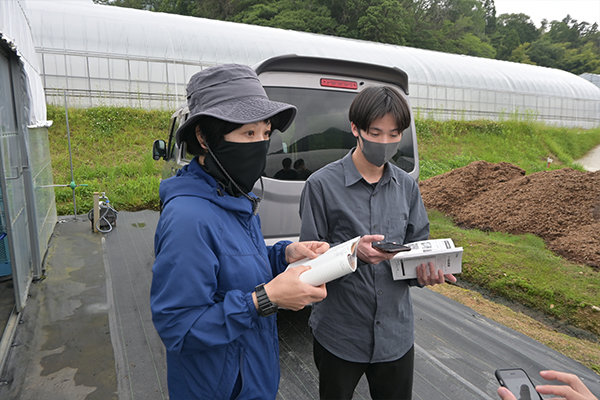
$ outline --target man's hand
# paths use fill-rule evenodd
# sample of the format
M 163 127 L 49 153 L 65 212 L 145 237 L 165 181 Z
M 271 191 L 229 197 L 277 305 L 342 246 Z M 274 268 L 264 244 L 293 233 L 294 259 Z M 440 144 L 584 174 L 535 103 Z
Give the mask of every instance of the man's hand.
M 372 247 L 372 242 L 380 241 L 384 240 L 384 236 L 379 234 L 373 235 L 365 235 L 361 237 L 358 243 L 357 255 L 360 260 L 369 264 L 377 264 L 383 261 L 392 259 L 396 253 L 389 253 L 381 251 Z
M 361 238 L 358 244 L 357 254 L 359 259 L 370 264 L 376 264 L 386 260 L 392 259 L 397 253 L 389 253 L 381 251 L 372 247 L 372 242 L 384 240 L 384 235 L 375 234 L 377 235 L 366 235 Z M 447 280 L 453 283 L 458 279 L 451 274 L 444 275 L 442 270 L 436 270 L 432 262 L 427 264 L 429 265 L 421 264 L 417 269 L 417 277 L 419 284 L 425 286 L 439 284 L 443 283 Z
M 306 258 L 312 259 L 323 253 L 329 249 L 330 245 L 326 242 L 314 241 L 305 241 L 301 242 L 296 242 L 292 243 L 287 246 L 285 251 L 286 261 L 290 263 Z
M 444 275 L 441 269 L 436 269 L 433 263 L 429 262 L 428 264 L 421 264 L 417 269 L 417 279 L 420 285 L 426 286 L 439 284 L 443 283 L 447 280 L 453 283 L 457 281 L 456 277 L 452 274 L 448 274 Z

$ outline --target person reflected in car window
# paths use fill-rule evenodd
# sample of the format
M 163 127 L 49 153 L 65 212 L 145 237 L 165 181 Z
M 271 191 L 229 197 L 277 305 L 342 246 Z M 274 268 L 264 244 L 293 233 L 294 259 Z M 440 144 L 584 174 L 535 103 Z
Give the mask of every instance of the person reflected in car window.
M 304 160 L 300 158 L 295 161 L 293 166 L 295 171 L 297 172 L 297 179 L 300 180 L 305 181 L 311 174 L 313 172 L 306 168 Z
M 292 164 L 291 158 L 287 157 L 282 160 L 282 166 L 283 168 L 276 172 L 274 176 L 275 179 L 284 180 L 296 180 L 298 176 L 297 172 L 291 168 Z

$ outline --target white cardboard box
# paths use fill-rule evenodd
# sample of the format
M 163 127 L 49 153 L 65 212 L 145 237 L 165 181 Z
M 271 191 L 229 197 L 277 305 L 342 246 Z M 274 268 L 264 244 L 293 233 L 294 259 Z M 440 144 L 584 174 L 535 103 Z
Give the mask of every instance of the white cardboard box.
M 442 269 L 444 274 L 457 274 L 462 272 L 462 259 L 463 247 L 454 247 L 452 239 L 437 239 L 425 241 L 406 244 L 413 249 L 410 251 L 398 253 L 390 262 L 394 281 L 395 280 L 412 279 L 417 277 L 416 273 L 416 269 L 419 265 L 431 262 L 439 269 Z

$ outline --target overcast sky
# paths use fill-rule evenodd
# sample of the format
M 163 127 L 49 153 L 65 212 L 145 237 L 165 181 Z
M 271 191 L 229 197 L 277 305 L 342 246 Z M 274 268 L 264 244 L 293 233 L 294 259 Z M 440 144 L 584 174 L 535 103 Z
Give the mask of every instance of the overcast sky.
M 529 15 L 535 24 L 539 27 L 541 20 L 545 18 L 549 21 L 556 20 L 562 20 L 568 13 L 574 19 L 580 22 L 584 21 L 592 24 L 595 22 L 600 25 L 600 0 L 494 0 L 497 16 L 503 13 L 523 13 Z

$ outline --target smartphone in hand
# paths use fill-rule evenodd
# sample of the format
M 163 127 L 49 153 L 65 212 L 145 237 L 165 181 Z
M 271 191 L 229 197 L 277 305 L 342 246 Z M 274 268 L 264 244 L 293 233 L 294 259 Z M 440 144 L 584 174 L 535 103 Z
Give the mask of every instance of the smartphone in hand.
M 542 400 L 541 396 L 535 389 L 535 387 L 528 375 L 522 368 L 512 368 L 510 369 L 498 369 L 495 371 L 495 375 L 500 385 L 509 389 L 515 396 L 518 400 Z
M 371 243 L 372 247 L 384 252 L 391 253 L 395 253 L 403 251 L 410 251 L 411 248 L 402 244 L 398 242 L 392 241 L 378 241 Z

